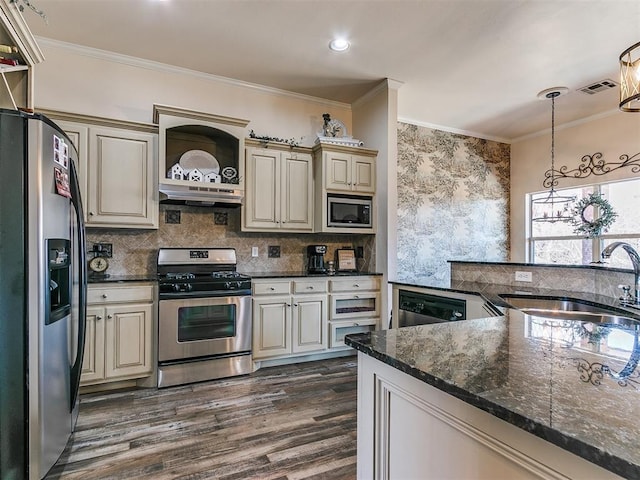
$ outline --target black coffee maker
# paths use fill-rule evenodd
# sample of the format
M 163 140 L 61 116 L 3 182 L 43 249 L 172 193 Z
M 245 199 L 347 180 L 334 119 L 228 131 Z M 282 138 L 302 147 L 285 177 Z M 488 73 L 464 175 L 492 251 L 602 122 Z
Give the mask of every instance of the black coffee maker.
M 307 247 L 308 265 L 307 272 L 310 273 L 322 274 L 327 272 L 327 268 L 325 267 L 324 256 L 327 251 L 327 245 L 310 245 Z

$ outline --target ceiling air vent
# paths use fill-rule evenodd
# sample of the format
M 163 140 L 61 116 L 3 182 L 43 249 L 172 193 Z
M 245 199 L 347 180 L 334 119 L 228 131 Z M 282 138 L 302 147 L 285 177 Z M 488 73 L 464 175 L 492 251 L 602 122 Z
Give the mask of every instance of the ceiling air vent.
M 580 91 L 587 94 L 591 95 L 605 91 L 618 86 L 618 83 L 614 82 L 615 81 L 608 79 L 603 80 L 584 87 L 577 89 Z

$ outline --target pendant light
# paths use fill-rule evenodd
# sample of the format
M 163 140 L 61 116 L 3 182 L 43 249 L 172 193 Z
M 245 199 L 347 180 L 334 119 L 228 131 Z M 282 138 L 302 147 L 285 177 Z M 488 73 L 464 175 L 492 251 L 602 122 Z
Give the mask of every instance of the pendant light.
M 619 109 L 625 112 L 640 112 L 640 42 L 625 50 L 619 57 L 620 65 L 620 98 Z
M 538 98 L 551 100 L 552 109 L 551 122 L 551 150 L 550 189 L 547 195 L 534 199 L 532 203 L 537 216 L 532 219 L 532 221 L 541 222 L 568 222 L 573 219 L 569 207 L 575 200 L 575 196 L 564 196 L 555 191 L 555 185 L 558 183 L 555 177 L 555 100 L 558 96 L 568 93 L 567 87 L 555 87 L 543 91 L 538 94 Z

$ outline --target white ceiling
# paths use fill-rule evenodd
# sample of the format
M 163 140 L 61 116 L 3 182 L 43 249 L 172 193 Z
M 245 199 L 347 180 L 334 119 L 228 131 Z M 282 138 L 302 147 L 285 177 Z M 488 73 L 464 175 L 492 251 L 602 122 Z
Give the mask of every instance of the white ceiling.
M 27 8 L 24 13 L 34 35 L 146 59 L 280 89 L 350 103 L 387 77 L 402 83 L 399 93 L 399 120 L 435 126 L 488 138 L 509 141 L 550 127 L 550 102 L 536 99 L 537 92 L 553 86 L 567 86 L 571 92 L 555 101 L 557 125 L 617 110 L 618 88 L 590 96 L 575 90 L 606 78 L 619 82 L 618 59 L 621 52 L 640 40 L 640 0 L 631 0 L 179 0 L 30 0 L 31 4 L 47 13 L 48 25 Z M 345 35 L 352 43 L 350 50 L 341 54 L 328 51 L 328 44 L 333 35 Z

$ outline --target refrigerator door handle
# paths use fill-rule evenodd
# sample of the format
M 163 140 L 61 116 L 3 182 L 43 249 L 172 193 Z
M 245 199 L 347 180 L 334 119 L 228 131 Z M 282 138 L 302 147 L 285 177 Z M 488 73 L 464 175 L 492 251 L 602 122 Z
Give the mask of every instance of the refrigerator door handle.
M 79 262 L 78 266 L 79 278 L 79 310 L 77 348 L 76 358 L 71 368 L 71 384 L 70 411 L 73 411 L 78 394 L 85 346 L 86 318 L 87 278 L 87 270 L 84 219 L 77 172 L 74 162 L 70 161 L 70 181 L 71 199 L 76 218 L 76 224 L 78 229 L 77 236 L 79 244 L 77 249 L 78 253 L 78 258 L 74 260 Z

